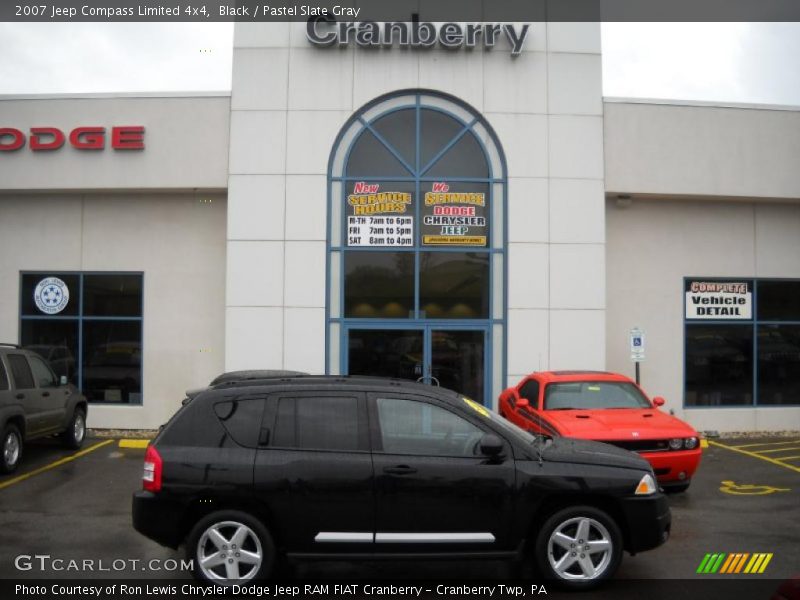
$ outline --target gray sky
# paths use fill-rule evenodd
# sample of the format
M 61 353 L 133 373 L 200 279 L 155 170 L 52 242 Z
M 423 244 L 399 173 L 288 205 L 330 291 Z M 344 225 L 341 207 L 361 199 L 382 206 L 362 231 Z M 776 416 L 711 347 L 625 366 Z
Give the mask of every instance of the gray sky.
M 195 24 L 53 23 L 20 24 L 0 23 L 0 94 L 141 91 L 230 90 L 233 25 L 229 23 Z M 607 23 L 602 24 L 604 95 L 612 96 L 775 104 L 800 106 L 800 23 L 681 23 L 677 24 Z

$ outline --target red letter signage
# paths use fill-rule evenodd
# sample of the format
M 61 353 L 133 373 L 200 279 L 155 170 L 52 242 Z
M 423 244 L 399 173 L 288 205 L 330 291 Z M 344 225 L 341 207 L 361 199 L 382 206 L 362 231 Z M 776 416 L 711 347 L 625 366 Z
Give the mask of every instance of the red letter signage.
M 20 149 L 25 143 L 25 135 L 20 130 L 12 128 L 0 128 L 0 151 L 14 151 Z M 6 139 L 10 137 L 10 140 Z
M 31 134 L 29 143 L 31 150 L 35 151 L 50 150 L 56 150 L 62 147 L 65 141 L 65 137 L 62 131 L 56 128 L 50 127 L 31 128 Z M 42 141 L 42 137 L 48 137 L 52 139 L 46 141 Z

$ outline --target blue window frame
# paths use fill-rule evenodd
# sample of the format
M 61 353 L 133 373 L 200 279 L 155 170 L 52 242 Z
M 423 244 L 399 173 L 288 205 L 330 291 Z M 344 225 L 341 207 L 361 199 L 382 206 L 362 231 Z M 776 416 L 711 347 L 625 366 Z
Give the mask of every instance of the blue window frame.
M 800 406 L 800 279 L 686 277 L 684 281 L 684 408 L 782 407 Z
M 410 90 L 385 95 L 364 106 L 343 126 L 330 155 L 328 174 L 328 195 L 326 331 L 326 371 L 331 374 L 348 373 L 348 333 L 353 330 L 418 330 L 422 336 L 420 344 L 429 358 L 438 341 L 443 343 L 441 332 L 476 331 L 484 333 L 482 395 L 484 403 L 500 394 L 505 381 L 507 192 L 506 165 L 502 149 L 493 130 L 476 110 L 455 98 L 434 91 Z M 378 219 L 357 218 L 361 215 L 380 215 Z M 421 375 L 430 381 L 430 371 Z M 437 209 L 437 202 L 447 205 Z
M 38 352 L 50 363 L 57 375 L 63 375 L 84 393 L 89 402 L 126 405 L 142 404 L 143 276 L 142 272 L 113 272 L 29 271 L 20 273 L 20 318 L 19 341 L 22 346 Z

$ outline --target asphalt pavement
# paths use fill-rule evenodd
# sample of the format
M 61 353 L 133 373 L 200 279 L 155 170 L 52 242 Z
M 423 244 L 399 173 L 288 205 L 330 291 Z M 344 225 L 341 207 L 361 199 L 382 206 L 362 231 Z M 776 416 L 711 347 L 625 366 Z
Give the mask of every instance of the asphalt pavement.
M 137 533 L 131 526 L 130 503 L 131 493 L 140 488 L 144 449 L 119 448 L 118 440 L 88 439 L 79 455 L 61 448 L 55 439 L 28 444 L 19 472 L 0 478 L 0 578 L 188 578 L 177 564 L 184 554 L 160 546 Z M 763 578 L 779 581 L 800 575 L 800 457 L 800 438 L 715 440 L 704 451 L 702 463 L 688 492 L 669 496 L 673 519 L 671 540 L 660 548 L 634 556 L 625 555 L 616 581 Z M 509 580 L 519 573 L 512 564 L 487 561 L 453 561 L 439 563 L 421 562 L 376 562 L 356 564 L 340 562 L 303 563 L 283 568 L 281 575 L 297 581 L 332 578 L 346 580 L 426 578 L 448 580 Z M 706 554 L 773 554 L 763 574 L 696 573 Z M 85 560 L 115 568 L 105 571 L 69 571 L 67 560 Z M 155 559 L 162 570 L 152 570 L 145 564 Z M 39 559 L 18 557 L 49 556 L 44 567 Z M 66 561 L 52 565 L 53 558 Z

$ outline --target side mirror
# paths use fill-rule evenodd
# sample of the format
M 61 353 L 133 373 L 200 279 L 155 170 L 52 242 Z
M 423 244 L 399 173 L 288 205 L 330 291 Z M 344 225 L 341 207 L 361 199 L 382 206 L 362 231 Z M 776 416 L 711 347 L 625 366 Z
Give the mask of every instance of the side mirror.
M 493 434 L 485 434 L 480 441 L 480 450 L 483 455 L 491 457 L 497 457 L 502 453 L 503 447 L 503 443 L 500 438 Z
M 665 404 L 665 400 L 664 398 L 659 396 L 660 397 L 654 397 L 653 400 L 653 404 L 657 407 L 663 406 Z
M 59 383 L 62 387 L 63 386 L 68 384 L 68 379 L 66 375 L 61 375 L 59 379 Z
M 522 408 L 527 409 L 530 407 L 530 403 L 528 399 L 526 398 L 522 398 L 522 397 L 517 399 L 515 404 L 516 408 Z

